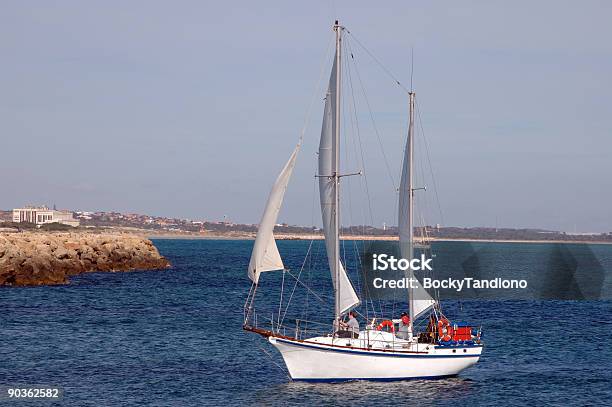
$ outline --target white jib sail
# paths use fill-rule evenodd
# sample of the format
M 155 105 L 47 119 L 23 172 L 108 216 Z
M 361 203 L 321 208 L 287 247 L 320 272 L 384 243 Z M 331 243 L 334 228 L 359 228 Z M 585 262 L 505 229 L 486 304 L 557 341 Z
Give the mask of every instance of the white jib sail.
M 326 96 L 318 161 L 320 200 L 327 255 L 329 260 L 329 265 L 334 288 L 340 292 L 339 305 L 340 314 L 361 303 L 351 283 L 341 262 L 339 266 L 339 282 L 336 281 L 333 264 L 334 243 L 337 231 L 334 226 L 337 213 L 335 206 L 335 192 L 336 184 L 332 175 L 336 172 L 335 163 L 335 138 L 337 134 L 335 127 L 336 103 L 336 62 L 334 62 Z
M 411 146 L 408 140 L 406 147 L 406 153 L 404 156 L 400 186 L 399 191 L 399 208 L 398 219 L 399 239 L 400 253 L 401 257 L 410 260 L 413 255 L 411 247 L 412 234 L 410 220 L 410 211 L 412 210 L 410 200 L 410 175 L 411 167 L 410 158 L 412 155 L 410 151 Z M 435 301 L 416 279 L 412 270 L 407 270 L 407 277 L 416 280 L 417 287 L 411 290 L 411 297 L 408 301 L 412 301 L 413 309 L 413 319 L 415 319 L 435 305 Z
M 274 229 L 288 183 L 292 173 L 299 150 L 301 146 L 301 140 L 294 150 L 275 182 L 269 195 L 265 209 L 259 225 L 248 269 L 248 274 L 251 280 L 257 285 L 260 273 L 268 271 L 283 270 L 284 266 L 277 247 L 273 233 Z

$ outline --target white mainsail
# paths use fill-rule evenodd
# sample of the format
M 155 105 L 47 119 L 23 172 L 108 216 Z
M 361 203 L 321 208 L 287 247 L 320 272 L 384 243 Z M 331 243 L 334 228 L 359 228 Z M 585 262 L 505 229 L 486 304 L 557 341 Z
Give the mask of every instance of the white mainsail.
M 402 167 L 402 172 L 399 191 L 399 205 L 398 221 L 400 253 L 401 257 L 410 260 L 413 256 L 413 210 L 412 173 L 413 145 L 413 132 L 414 128 L 413 119 L 413 112 L 414 94 L 411 92 L 411 118 L 408 138 L 406 144 L 404 157 Z M 435 305 L 435 301 L 416 279 L 412 270 L 407 270 L 407 277 L 413 280 L 416 287 L 409 290 L 409 297 L 411 316 L 413 321 L 418 317 Z
M 274 237 L 273 232 L 282 203 L 287 186 L 292 173 L 299 150 L 301 146 L 301 140 L 294 150 L 275 182 L 269 195 L 267 203 L 262 217 L 259 226 L 248 268 L 248 274 L 251 280 L 256 284 L 258 284 L 260 273 L 268 271 L 280 270 L 284 270 L 284 265 L 279 253 Z
M 323 227 L 330 270 L 335 290 L 339 292 L 338 309 L 341 314 L 361 303 L 346 273 L 341 261 L 339 261 L 338 283 L 334 274 L 334 252 L 338 231 L 335 227 L 335 218 L 338 214 L 338 208 L 336 208 L 335 199 L 337 185 L 333 176 L 337 171 L 335 159 L 338 133 L 336 127 L 336 105 L 337 101 L 336 92 L 337 71 L 336 66 L 337 57 L 335 57 L 330 78 L 325 104 L 321 136 L 320 141 L 318 163 L 320 199 Z

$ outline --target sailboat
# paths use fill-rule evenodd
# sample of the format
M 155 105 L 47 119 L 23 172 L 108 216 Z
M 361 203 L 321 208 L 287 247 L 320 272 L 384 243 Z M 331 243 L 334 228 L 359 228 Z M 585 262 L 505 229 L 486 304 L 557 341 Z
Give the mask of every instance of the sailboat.
M 301 139 L 273 185 L 258 230 L 248 268 L 248 275 L 252 283 L 245 305 L 243 330 L 261 335 L 280 352 L 291 379 L 303 381 L 395 380 L 450 377 L 477 363 L 483 350 L 480 332 L 467 325 L 453 324 L 443 315 L 439 302 L 426 291 L 409 270 L 408 274 L 415 282 L 408 290 L 409 321 L 405 335 L 400 335 L 393 329 L 399 320 L 387 319 L 378 324 L 374 320 L 363 329 L 346 336 L 343 321 L 347 314 L 358 307 L 361 301 L 347 274 L 340 255 L 339 194 L 340 179 L 349 174 L 340 174 L 340 149 L 342 50 L 344 28 L 336 21 L 333 27 L 335 34 L 335 54 L 325 100 L 322 129 L 318 153 L 318 180 L 323 229 L 329 268 L 334 289 L 334 319 L 323 334 L 311 336 L 296 323 L 295 329 L 289 334 L 271 319 L 271 328 L 263 327 L 254 310 L 254 303 L 261 273 L 285 269 L 273 232 L 286 189 L 301 146 Z M 409 124 L 399 192 L 398 221 L 400 255 L 406 259 L 413 258 L 415 247 L 413 213 L 414 199 L 413 170 L 415 94 L 411 89 L 409 93 Z M 425 332 L 416 332 L 412 322 L 426 315 L 430 319 Z M 385 325 L 393 327 L 386 331 Z

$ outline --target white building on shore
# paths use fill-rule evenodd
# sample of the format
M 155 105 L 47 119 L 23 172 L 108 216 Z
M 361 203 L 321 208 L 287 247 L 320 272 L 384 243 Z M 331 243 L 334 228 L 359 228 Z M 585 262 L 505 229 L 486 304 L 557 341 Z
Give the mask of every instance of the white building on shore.
M 25 206 L 27 207 L 13 209 L 13 223 L 27 222 L 34 223 L 39 226 L 44 224 L 53 223 L 59 223 L 75 227 L 80 225 L 80 221 L 74 218 L 72 211 L 50 209 L 45 206 L 41 206 L 37 207 L 33 206 Z

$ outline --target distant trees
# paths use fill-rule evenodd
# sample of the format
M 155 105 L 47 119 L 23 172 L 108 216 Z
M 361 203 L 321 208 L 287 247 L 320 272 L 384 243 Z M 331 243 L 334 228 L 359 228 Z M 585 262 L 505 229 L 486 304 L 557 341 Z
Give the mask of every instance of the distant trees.
M 36 229 L 36 225 L 35 223 L 27 222 L 21 222 L 17 223 L 17 222 L 8 221 L 6 222 L 0 222 L 0 227 L 5 228 L 12 228 L 20 230 L 29 230 Z
M 48 223 L 41 225 L 39 229 L 45 231 L 67 231 L 76 229 L 72 226 L 55 222 L 51 223 Z
M 52 223 L 48 223 L 44 224 L 39 227 L 34 223 L 28 222 L 0 222 L 0 228 L 9 228 L 16 229 L 20 231 L 28 230 L 29 231 L 33 230 L 52 231 L 64 231 L 75 230 L 76 228 L 69 225 L 61 224 L 56 222 Z

